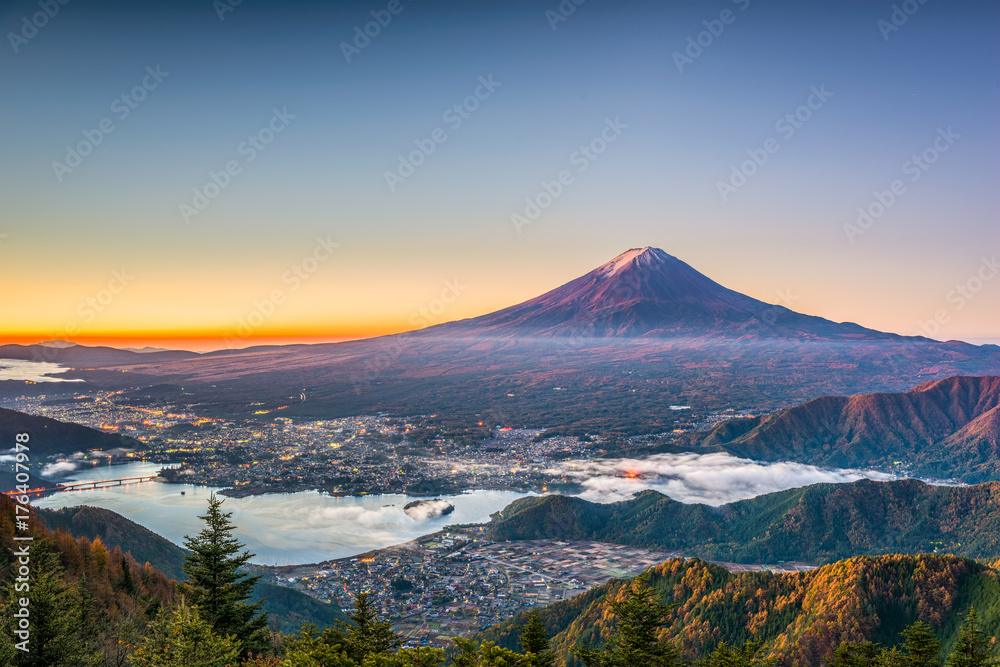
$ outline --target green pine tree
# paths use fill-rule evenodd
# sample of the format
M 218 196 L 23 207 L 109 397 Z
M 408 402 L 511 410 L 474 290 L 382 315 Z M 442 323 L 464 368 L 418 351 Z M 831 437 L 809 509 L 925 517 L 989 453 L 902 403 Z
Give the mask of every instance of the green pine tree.
M 320 633 L 314 624 L 304 624 L 296 635 L 285 641 L 286 658 L 285 663 L 290 667 L 346 667 L 350 665 L 403 665 L 411 663 L 421 665 L 432 657 L 428 652 L 406 650 L 397 652 L 402 642 L 400 636 L 394 632 L 390 621 L 381 619 L 370 593 L 358 591 L 354 598 L 354 608 L 348 615 L 353 623 L 349 624 L 340 622 L 334 627 L 327 627 Z M 441 652 L 432 652 L 435 656 Z
M 759 642 L 747 641 L 743 647 L 734 646 L 721 642 L 709 656 L 696 663 L 700 667 L 772 667 L 777 664 L 778 659 L 764 656 L 763 644 Z
M 991 640 L 978 626 L 976 613 L 973 607 L 968 614 L 958 640 L 944 667 L 991 667 L 998 663 L 989 657 Z
M 58 555 L 50 550 L 47 540 L 40 540 L 33 543 L 29 551 L 30 573 L 26 582 L 18 582 L 13 576 L 3 586 L 0 596 L 6 602 L 0 606 L 0 623 L 3 627 L 3 644 L 10 644 L 14 649 L 0 651 L 10 661 L 3 663 L 19 667 L 75 667 L 86 664 L 86 645 L 81 633 L 81 615 L 84 610 L 78 595 L 78 587 L 65 583 Z M 14 615 L 21 612 L 20 602 L 22 598 L 30 601 L 27 608 L 30 635 L 27 639 L 27 645 L 21 644 L 22 638 L 15 634 L 20 620 Z M 18 650 L 18 645 L 25 647 L 28 651 Z M 16 589 L 20 583 L 22 590 Z M 25 583 L 30 587 L 23 589 Z
M 902 634 L 905 639 L 903 646 L 906 652 L 903 661 L 904 667 L 940 667 L 941 663 L 940 658 L 941 644 L 929 625 L 923 621 L 917 621 L 903 630 Z
M 519 641 L 522 651 L 526 654 L 530 654 L 530 667 L 552 667 L 556 657 L 551 651 L 549 645 L 549 636 L 537 611 L 533 610 L 529 613 L 527 622 L 521 631 Z
M 897 659 L 898 654 L 887 652 L 885 648 L 876 643 L 869 641 L 856 643 L 846 642 L 836 647 L 833 658 L 826 663 L 830 667 L 896 667 L 899 663 Z
M 223 501 L 211 494 L 207 514 L 201 517 L 208 525 L 195 537 L 185 536 L 185 546 L 192 552 L 186 556 L 183 570 L 190 580 L 184 584 L 184 591 L 189 597 L 192 605 L 197 606 L 200 614 L 211 626 L 218 636 L 234 636 L 241 645 L 243 652 L 262 653 L 270 649 L 270 639 L 267 627 L 267 614 L 261 611 L 262 601 L 250 602 L 254 586 L 260 577 L 246 575 L 239 570 L 255 555 L 243 550 L 244 545 L 230 534 L 235 527 L 230 520 L 232 513 L 220 510 Z
M 365 659 L 361 667 L 441 667 L 444 663 L 444 650 L 435 648 L 419 647 L 421 648 L 404 648 L 393 654 L 374 654 Z M 309 667 L 316 667 L 314 664 Z
M 330 628 L 325 628 L 321 634 L 313 623 L 304 623 L 296 635 L 285 639 L 284 643 L 285 659 L 282 663 L 282 667 L 353 667 L 358 664 L 348 656 L 344 649 L 346 642 L 345 634 L 340 627 Z
M 348 615 L 354 624 L 346 627 L 345 648 L 350 657 L 360 663 L 369 655 L 387 654 L 397 650 L 402 643 L 401 638 L 394 632 L 390 621 L 380 619 L 378 610 L 368 592 L 358 591 L 355 595 L 353 611 Z
M 122 587 L 125 593 L 129 596 L 134 596 L 136 591 L 135 585 L 128 560 L 124 554 L 123 555 L 120 562 L 120 567 L 122 571 Z
M 239 664 L 241 649 L 240 642 L 231 636 L 219 636 L 199 613 L 197 607 L 188 606 L 183 599 L 175 608 L 164 608 L 149 626 L 144 640 L 130 657 L 130 665 L 134 667 L 234 667 Z
M 498 646 L 493 641 L 479 642 L 465 638 L 455 637 L 451 638 L 459 653 L 452 657 L 454 667 L 524 667 L 529 664 L 525 656 L 505 648 Z
M 674 667 L 681 664 L 678 652 L 671 642 L 657 639 L 658 631 L 664 627 L 667 618 L 674 606 L 662 603 L 654 591 L 648 586 L 646 573 L 635 579 L 624 600 L 610 603 L 617 620 L 616 628 L 604 646 L 599 649 L 583 646 L 574 647 L 573 652 L 587 667 Z

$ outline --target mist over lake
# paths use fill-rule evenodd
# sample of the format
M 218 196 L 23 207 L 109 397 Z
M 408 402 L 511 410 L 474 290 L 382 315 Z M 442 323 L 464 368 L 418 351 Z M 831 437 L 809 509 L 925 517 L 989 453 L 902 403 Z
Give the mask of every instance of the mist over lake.
M 334 497 L 314 490 L 224 499 L 224 510 L 231 512 L 236 535 L 255 556 L 252 562 L 264 564 L 296 564 L 345 557 L 411 540 L 453 524 L 483 523 L 516 499 L 532 494 L 494 490 L 477 490 L 439 497 L 456 508 L 450 515 L 413 518 L 403 510 L 405 504 L 421 498 L 400 494 Z M 622 501 L 641 490 L 654 489 L 682 502 L 716 505 L 817 482 L 849 482 L 864 477 L 883 481 L 891 476 L 871 472 L 828 470 L 794 464 L 762 465 L 724 455 L 680 456 L 665 455 L 643 460 L 611 460 L 601 463 L 567 462 L 566 467 L 582 478 L 584 490 L 579 497 L 601 503 Z M 202 486 L 151 481 L 89 490 L 55 493 L 35 502 L 49 510 L 86 504 L 112 510 L 181 546 L 185 535 L 193 535 L 204 526 L 198 517 L 204 513 L 210 493 L 220 490 Z M 117 466 L 101 466 L 75 471 L 58 479 L 61 484 L 157 474 L 163 464 L 134 463 Z
M 435 531 L 449 524 L 478 523 L 488 521 L 490 515 L 526 493 L 481 490 L 441 497 L 456 507 L 450 515 L 417 521 L 404 514 L 403 505 L 417 498 L 399 494 L 334 497 L 314 491 L 224 499 L 223 509 L 233 513 L 234 533 L 255 556 L 251 561 L 260 564 L 285 564 L 306 563 L 355 555 L 370 550 L 404 542 Z M 181 546 L 185 535 L 193 535 L 202 529 L 203 523 L 198 517 L 205 512 L 209 495 L 218 489 L 200 486 L 162 483 L 153 481 L 88 491 L 62 492 L 45 497 L 34 504 L 50 509 L 89 504 L 114 511 Z M 136 463 L 113 467 L 103 466 L 76 472 L 60 479 L 61 483 L 129 477 L 156 474 L 162 464 Z
M 55 377 L 59 374 L 71 370 L 70 368 L 54 363 L 14 359 L 0 359 L 0 381 L 58 382 L 83 382 L 79 379 L 70 379 Z

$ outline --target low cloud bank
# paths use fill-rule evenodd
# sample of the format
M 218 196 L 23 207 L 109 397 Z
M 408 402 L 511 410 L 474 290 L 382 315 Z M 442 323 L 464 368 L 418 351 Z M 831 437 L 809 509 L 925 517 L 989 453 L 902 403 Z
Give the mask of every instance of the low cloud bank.
M 892 475 L 871 471 L 835 469 L 826 469 L 804 464 L 787 462 L 766 463 L 739 458 L 726 453 L 691 454 L 658 454 L 645 459 L 615 459 L 567 462 L 553 469 L 554 473 L 566 474 L 580 483 L 585 489 L 579 496 L 587 500 L 604 503 L 625 500 L 638 491 L 649 489 L 658 491 L 680 502 L 706 504 L 716 506 L 768 493 L 820 483 L 844 483 L 866 478 L 879 481 L 897 479 Z
M 74 471 L 78 469 L 78 464 L 72 461 L 60 460 L 61 461 L 44 466 L 41 470 L 40 475 L 45 478 L 63 475 Z
M 421 521 L 442 516 L 454 510 L 454 506 L 450 502 L 440 499 L 415 501 L 404 507 L 404 512 L 413 520 Z

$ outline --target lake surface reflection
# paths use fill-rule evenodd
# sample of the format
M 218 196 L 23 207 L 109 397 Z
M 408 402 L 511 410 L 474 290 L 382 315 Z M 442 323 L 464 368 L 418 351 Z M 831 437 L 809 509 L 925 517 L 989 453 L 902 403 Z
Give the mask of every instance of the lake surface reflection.
M 0 359 L 0 381 L 62 382 L 82 382 L 82 380 L 61 378 L 55 376 L 72 369 L 55 363 L 10 359 Z
M 333 497 L 314 491 L 225 499 L 222 509 L 233 512 L 232 520 L 238 528 L 233 532 L 255 556 L 252 562 L 272 565 L 306 563 L 348 556 L 406 541 L 435 531 L 449 524 L 481 523 L 514 500 L 529 494 L 507 491 L 479 490 L 457 495 L 438 496 L 454 504 L 455 511 L 447 516 L 417 521 L 403 513 L 403 505 L 417 498 L 399 494 L 341 497 Z M 185 535 L 193 535 L 205 526 L 198 516 L 204 514 L 212 488 L 201 486 L 145 482 L 103 489 L 57 493 L 43 498 L 35 504 L 49 509 L 89 504 L 114 511 L 180 545 Z M 62 483 L 152 475 L 159 471 L 161 464 L 136 463 L 112 467 L 104 466 L 74 472 L 57 480 Z

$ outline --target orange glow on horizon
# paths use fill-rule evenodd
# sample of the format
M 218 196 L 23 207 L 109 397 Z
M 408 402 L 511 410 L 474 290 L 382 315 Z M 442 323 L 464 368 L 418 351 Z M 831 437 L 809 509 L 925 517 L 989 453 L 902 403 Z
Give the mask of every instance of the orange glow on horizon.
M 93 347 L 104 346 L 118 348 L 132 348 L 139 349 L 148 347 L 172 350 L 205 351 L 233 348 L 239 349 L 252 346 L 332 343 L 358 340 L 402 332 L 410 329 L 388 329 L 368 331 L 347 331 L 329 334 L 288 332 L 264 333 L 243 338 L 236 336 L 231 332 L 187 332 L 183 333 L 163 332 L 138 332 L 104 333 L 60 337 L 38 332 L 20 333 L 0 333 L 0 344 L 30 345 L 56 340 L 63 340 L 85 346 Z

